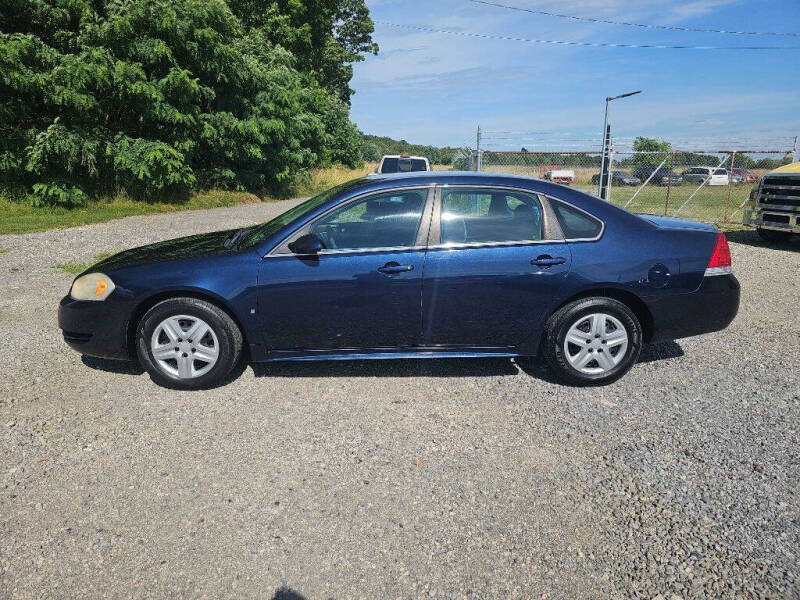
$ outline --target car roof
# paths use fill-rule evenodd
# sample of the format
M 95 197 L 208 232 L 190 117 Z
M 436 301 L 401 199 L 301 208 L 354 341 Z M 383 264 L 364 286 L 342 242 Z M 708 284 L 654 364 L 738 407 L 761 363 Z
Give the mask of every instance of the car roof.
M 400 158 L 405 159 L 424 160 L 428 160 L 427 158 L 423 156 L 401 155 L 395 154 L 391 154 L 393 155 L 384 155 L 383 154 L 382 159 L 389 158 Z
M 517 182 L 532 182 L 551 183 L 541 179 L 505 173 L 498 173 L 486 171 L 477 172 L 473 171 L 413 171 L 415 172 L 397 173 L 382 173 L 374 174 L 369 177 L 370 180 L 385 181 L 396 180 L 401 181 L 421 179 L 429 179 L 431 183 L 446 182 L 457 179 L 474 180 L 478 183 L 480 179 L 484 183 L 488 180 L 507 180 Z

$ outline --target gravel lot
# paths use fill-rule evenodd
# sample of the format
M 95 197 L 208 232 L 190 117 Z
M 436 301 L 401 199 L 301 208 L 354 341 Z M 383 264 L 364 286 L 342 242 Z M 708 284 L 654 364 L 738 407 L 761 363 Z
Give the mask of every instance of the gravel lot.
M 0 371 L 0 598 L 80 597 L 435 598 L 777 598 L 800 597 L 800 463 L 798 455 L 800 332 L 800 244 L 769 248 L 750 233 L 731 234 L 734 269 L 743 286 L 742 309 L 726 332 L 648 348 L 641 363 L 620 382 L 602 389 L 577 389 L 553 384 L 543 368 L 501 360 L 392 361 L 248 367 L 233 384 L 207 392 L 187 393 L 159 389 L 136 366 L 83 359 L 63 344 L 56 323 L 56 305 L 73 278 L 52 265 L 90 261 L 96 255 L 180 235 L 258 222 L 287 209 L 290 202 L 132 218 L 62 231 L 0 237 Z

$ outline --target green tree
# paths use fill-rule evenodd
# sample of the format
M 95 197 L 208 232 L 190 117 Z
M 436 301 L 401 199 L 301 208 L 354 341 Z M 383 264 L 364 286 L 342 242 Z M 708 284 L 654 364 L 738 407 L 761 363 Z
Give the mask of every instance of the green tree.
M 633 147 L 634 155 L 631 162 L 635 165 L 639 165 L 658 166 L 664 159 L 666 154 L 672 151 L 672 145 L 667 141 L 639 136 L 634 139 Z
M 297 57 L 297 67 L 302 71 L 310 74 L 318 84 L 335 94 L 348 106 L 353 90 L 348 86 L 353 74 L 353 63 L 363 61 L 366 54 L 377 54 L 379 46 L 371 39 L 374 28 L 365 0 L 229 0 L 230 7 L 247 29 L 261 31 L 273 44 L 285 47 Z
M 362 159 L 368 162 L 376 162 L 380 160 L 382 155 L 381 154 L 380 149 L 376 144 L 372 143 L 366 143 L 361 146 L 361 155 Z
M 273 20 L 258 27 L 248 26 L 221 0 L 0 0 L 0 182 L 33 193 L 35 203 L 74 205 L 91 196 L 118 191 L 145 198 L 176 197 L 198 187 L 215 186 L 282 193 L 298 171 L 334 162 L 355 165 L 360 159 L 361 136 L 348 118 L 348 108 L 337 85 L 327 87 L 310 65 L 274 40 L 280 21 L 290 22 L 310 14 L 308 5 L 298 1 L 283 3 L 265 3 Z M 340 3 L 328 21 L 316 21 L 297 27 L 299 37 L 328 24 L 330 37 L 351 53 L 336 60 L 352 59 L 364 37 L 348 32 L 346 3 Z M 368 15 L 352 9 L 352 19 L 368 19 Z

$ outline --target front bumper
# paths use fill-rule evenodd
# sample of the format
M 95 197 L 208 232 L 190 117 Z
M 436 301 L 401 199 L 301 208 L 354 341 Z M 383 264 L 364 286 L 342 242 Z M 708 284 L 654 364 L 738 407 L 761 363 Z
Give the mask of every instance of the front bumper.
M 757 207 L 758 208 L 747 208 L 744 213 L 743 224 L 763 229 L 796 233 L 800 233 L 800 213 L 796 211 L 790 211 Z
M 653 318 L 653 333 L 650 341 L 666 341 L 718 331 L 726 328 L 733 320 L 738 312 L 740 300 L 740 284 L 734 275 L 705 276 L 699 288 L 693 292 L 663 297 L 647 302 L 648 307 Z
M 73 349 L 84 355 L 106 358 L 127 360 L 131 358 L 128 348 L 127 334 L 131 308 L 127 303 L 109 299 L 103 302 L 75 301 L 68 294 L 60 301 L 58 313 L 58 323 L 66 343 Z

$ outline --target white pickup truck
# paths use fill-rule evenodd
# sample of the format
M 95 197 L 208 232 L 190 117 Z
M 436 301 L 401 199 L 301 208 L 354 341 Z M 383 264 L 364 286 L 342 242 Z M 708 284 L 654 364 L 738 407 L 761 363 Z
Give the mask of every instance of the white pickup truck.
M 420 156 L 398 155 L 384 155 L 374 173 L 380 174 L 401 173 L 423 171 L 431 171 L 428 159 Z

